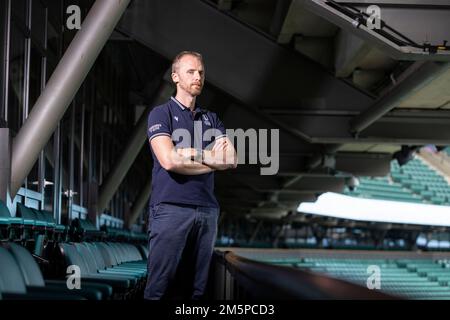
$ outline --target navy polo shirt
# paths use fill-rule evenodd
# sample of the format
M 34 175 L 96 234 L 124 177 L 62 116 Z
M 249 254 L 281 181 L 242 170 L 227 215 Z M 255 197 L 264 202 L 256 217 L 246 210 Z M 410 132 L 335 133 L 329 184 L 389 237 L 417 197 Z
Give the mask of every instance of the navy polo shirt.
M 163 135 L 171 137 L 175 147 L 186 148 L 191 147 L 205 149 L 216 139 L 226 136 L 224 125 L 214 113 L 196 106 L 193 113 L 172 96 L 171 99 L 166 103 L 153 108 L 148 117 L 148 126 L 147 130 L 149 141 L 155 137 Z M 150 204 L 152 206 L 162 203 L 184 204 L 211 207 L 219 207 L 218 203 L 214 195 L 214 172 L 197 175 L 183 175 L 168 171 L 163 168 L 152 150 L 152 155 L 154 163 L 152 173 L 152 190 Z

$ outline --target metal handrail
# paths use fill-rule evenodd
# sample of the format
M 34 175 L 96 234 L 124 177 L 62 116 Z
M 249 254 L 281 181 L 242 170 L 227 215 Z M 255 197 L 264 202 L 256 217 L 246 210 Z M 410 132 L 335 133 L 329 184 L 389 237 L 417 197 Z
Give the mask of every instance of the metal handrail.
M 386 294 L 377 290 L 370 290 L 361 286 L 345 281 L 307 271 L 299 270 L 288 267 L 268 264 L 239 256 L 230 251 L 217 251 L 215 253 L 215 257 L 219 263 L 223 264 L 239 286 L 242 287 L 251 298 L 260 299 L 291 300 L 305 299 L 306 300 L 315 299 L 326 300 L 330 299 L 343 300 L 372 300 L 376 299 L 389 300 L 395 300 L 401 298 Z

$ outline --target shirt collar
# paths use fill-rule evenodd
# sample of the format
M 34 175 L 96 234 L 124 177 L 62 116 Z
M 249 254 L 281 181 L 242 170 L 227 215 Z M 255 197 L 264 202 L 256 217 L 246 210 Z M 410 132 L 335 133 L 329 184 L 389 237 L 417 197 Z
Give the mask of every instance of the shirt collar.
M 189 110 L 189 108 L 185 106 L 179 101 L 175 98 L 176 97 L 171 96 L 171 100 L 175 102 L 181 109 L 182 111 Z M 196 104 L 194 111 L 196 112 L 205 113 L 205 110 L 201 108 L 197 105 Z

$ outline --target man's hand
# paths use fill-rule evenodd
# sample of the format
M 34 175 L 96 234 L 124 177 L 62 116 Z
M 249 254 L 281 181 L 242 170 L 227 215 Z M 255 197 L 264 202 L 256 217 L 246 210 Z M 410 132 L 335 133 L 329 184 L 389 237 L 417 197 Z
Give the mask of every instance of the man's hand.
M 218 139 L 220 140 L 216 141 L 211 151 L 212 151 L 213 154 L 220 153 L 220 152 L 224 153 L 224 149 L 225 151 L 228 145 L 227 139 Z
M 216 170 L 224 170 L 232 168 L 236 168 L 237 164 L 237 157 L 236 152 L 232 143 L 228 138 L 224 137 L 219 139 L 214 142 L 213 148 L 209 151 L 205 149 L 204 156 L 204 164 Z

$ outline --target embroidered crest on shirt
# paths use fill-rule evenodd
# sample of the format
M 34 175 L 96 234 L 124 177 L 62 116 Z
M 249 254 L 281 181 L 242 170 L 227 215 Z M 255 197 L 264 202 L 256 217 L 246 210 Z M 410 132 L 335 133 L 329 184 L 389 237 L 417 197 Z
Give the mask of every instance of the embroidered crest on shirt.
M 174 116 L 174 118 L 178 123 L 178 117 L 176 116 Z
M 205 114 L 203 114 L 202 117 L 204 121 L 205 125 L 210 126 L 211 126 L 211 124 L 209 120 L 207 115 Z

